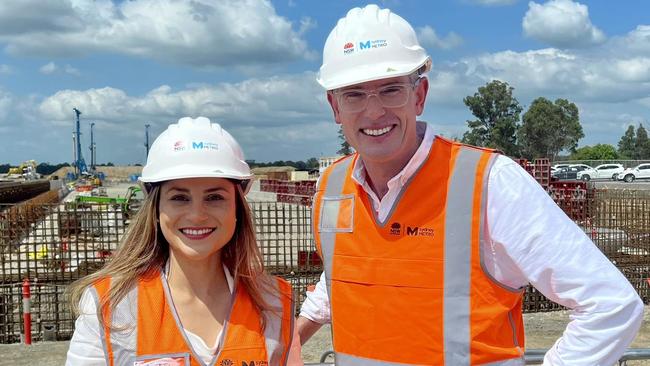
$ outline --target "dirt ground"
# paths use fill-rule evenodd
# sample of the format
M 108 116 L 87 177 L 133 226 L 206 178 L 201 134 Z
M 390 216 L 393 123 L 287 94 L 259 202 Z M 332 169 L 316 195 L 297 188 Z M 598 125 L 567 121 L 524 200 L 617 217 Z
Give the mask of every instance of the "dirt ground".
M 64 365 L 69 341 L 61 342 L 41 342 L 28 346 L 19 344 L 5 345 L 0 345 L 0 365 L 29 366 L 35 365 L 42 366 Z M 526 329 L 526 349 L 550 348 L 564 329 L 568 321 L 568 311 L 559 312 L 528 314 L 524 314 Z M 302 352 L 304 361 L 313 363 L 318 362 L 323 353 L 331 348 L 329 326 L 321 328 L 305 345 Z M 636 348 L 650 348 L 650 306 L 646 306 L 642 328 L 630 347 Z M 650 360 L 643 361 L 628 361 L 627 366 L 650 366 Z

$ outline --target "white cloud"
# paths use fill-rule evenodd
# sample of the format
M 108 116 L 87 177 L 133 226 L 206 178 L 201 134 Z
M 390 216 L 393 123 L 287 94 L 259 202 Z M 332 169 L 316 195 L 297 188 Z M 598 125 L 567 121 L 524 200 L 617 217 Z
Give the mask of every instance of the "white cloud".
M 417 29 L 417 36 L 421 44 L 426 48 L 431 48 L 450 49 L 459 46 L 463 41 L 462 37 L 455 33 L 451 32 L 445 37 L 440 37 L 433 28 L 427 25 L 428 26 L 421 27 Z
M 165 85 L 152 90 L 142 97 L 130 96 L 122 90 L 109 87 L 82 91 L 70 90 L 60 91 L 44 100 L 39 107 L 41 115 L 55 121 L 64 121 L 68 119 L 73 107 L 77 107 L 88 118 L 99 118 L 117 124 L 121 124 L 153 117 L 164 119 L 170 117 L 189 115 L 204 115 L 225 121 L 229 124 L 244 124 L 250 126 L 282 126 L 304 123 L 318 119 L 325 120 L 328 112 L 325 97 L 321 87 L 316 83 L 314 73 L 308 72 L 302 74 L 272 77 L 263 79 L 251 79 L 235 84 L 225 83 L 214 86 L 199 86 L 195 88 L 176 91 Z
M 12 71 L 10 66 L 5 64 L 0 64 L 0 74 L 10 74 L 11 72 Z
M 612 54 L 624 54 L 629 57 L 640 56 L 646 56 L 650 55 L 650 25 L 639 25 L 625 36 L 612 39 L 607 45 Z
M 58 68 L 54 62 L 49 62 L 41 67 L 39 70 L 40 73 L 47 75 L 52 74 L 57 71 Z
M 291 22 L 277 14 L 269 0 L 230 0 L 216 1 L 202 0 L 184 1 L 162 0 L 138 0 L 113 3 L 109 0 L 65 0 L 58 2 L 43 2 L 39 0 L 0 2 L 0 42 L 5 42 L 7 51 L 13 54 L 45 56 L 69 56 L 90 54 L 94 52 L 106 52 L 154 58 L 159 60 L 202 67 L 211 67 L 265 65 L 315 57 L 314 52 L 309 49 L 300 32 L 306 32 L 314 26 L 314 21 L 308 18 L 303 19 L 296 30 Z
M 63 73 L 72 75 L 79 76 L 80 74 L 79 70 L 67 64 L 62 68 L 57 65 L 55 62 L 50 62 L 40 67 L 39 72 L 45 75 L 49 75 L 62 72 Z
M 317 23 L 313 18 L 309 17 L 302 17 L 300 21 L 300 26 L 298 32 L 299 35 L 302 35 L 306 33 L 310 30 L 316 28 L 317 24 Z
M 577 100 L 594 101 L 627 101 L 639 99 L 650 94 L 650 54 L 644 57 L 626 58 L 625 54 L 613 55 L 604 50 L 593 54 L 561 51 L 556 48 L 522 52 L 506 51 L 461 60 L 467 67 L 465 78 L 470 79 L 475 78 L 484 82 L 497 79 L 506 81 L 516 88 L 517 92 L 529 96 L 549 94 Z
M 261 161 L 295 159 L 303 159 L 336 150 L 337 141 L 336 134 L 337 128 L 331 117 L 331 113 L 327 104 L 324 91 L 316 82 L 313 71 L 300 74 L 273 77 L 261 79 L 251 79 L 237 83 L 226 83 L 215 85 L 198 85 L 194 88 L 175 91 L 171 87 L 163 85 L 141 96 L 133 96 L 120 89 L 110 87 L 84 90 L 62 90 L 42 100 L 34 109 L 38 111 L 37 115 L 49 124 L 60 128 L 71 125 L 74 115 L 71 108 L 76 107 L 81 111 L 83 120 L 96 122 L 97 136 L 110 135 L 123 146 L 129 141 L 140 139 L 142 135 L 141 126 L 146 122 L 152 124 L 152 130 L 162 131 L 166 125 L 183 116 L 205 116 L 221 124 L 237 138 L 243 146 L 247 156 Z M 141 144 L 133 144 L 138 150 Z
M 69 65 L 65 65 L 64 70 L 65 73 L 76 76 L 80 76 L 80 71 L 77 69 Z
M 529 2 L 529 8 L 522 22 L 522 25 L 525 35 L 555 47 L 565 48 L 584 47 L 604 42 L 606 38 L 603 32 L 591 23 L 587 6 L 570 0 L 551 0 L 542 5 L 534 2 Z

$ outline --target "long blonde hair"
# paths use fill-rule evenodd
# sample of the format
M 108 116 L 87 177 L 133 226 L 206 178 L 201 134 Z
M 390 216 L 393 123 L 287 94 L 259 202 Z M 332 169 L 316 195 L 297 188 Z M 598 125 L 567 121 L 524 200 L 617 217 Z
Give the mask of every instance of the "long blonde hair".
M 128 229 L 112 259 L 100 270 L 76 281 L 68 287 L 69 297 L 74 314 L 80 315 L 79 302 L 84 291 L 100 279 L 111 278 L 111 285 L 108 295 L 97 304 L 97 314 L 102 314 L 102 310 L 108 306 L 112 313 L 116 306 L 136 284 L 139 277 L 160 269 L 166 262 L 169 256 L 169 245 L 163 236 L 157 221 L 160 196 L 160 183 L 150 187 L 142 206 Z M 253 216 L 238 182 L 233 182 L 236 189 L 236 227 L 232 238 L 221 250 L 221 260 L 233 276 L 234 283 L 245 287 L 257 311 L 271 310 L 268 303 L 263 299 L 262 291 L 271 291 L 271 277 L 265 274 L 262 256 L 257 245 Z

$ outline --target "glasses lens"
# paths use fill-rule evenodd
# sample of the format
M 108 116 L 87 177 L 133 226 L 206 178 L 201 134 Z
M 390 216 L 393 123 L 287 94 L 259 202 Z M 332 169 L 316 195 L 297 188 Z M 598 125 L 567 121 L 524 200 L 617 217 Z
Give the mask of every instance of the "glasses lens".
M 379 100 L 384 107 L 393 108 L 400 107 L 406 104 L 409 94 L 409 88 L 413 84 L 391 84 L 375 90 L 368 91 L 359 89 L 360 90 L 353 90 L 343 91 L 338 94 L 339 98 L 339 104 L 341 109 L 347 112 L 357 112 L 366 108 L 370 96 L 377 96 Z
M 385 107 L 399 107 L 403 106 L 406 102 L 408 98 L 408 90 L 406 85 L 390 85 L 382 88 L 378 91 L 378 95 L 380 100 Z
M 350 91 L 345 91 L 340 94 L 339 102 L 342 109 L 350 112 L 362 110 L 364 108 L 365 108 L 368 97 L 368 93 L 364 91 L 360 90 L 352 90 Z

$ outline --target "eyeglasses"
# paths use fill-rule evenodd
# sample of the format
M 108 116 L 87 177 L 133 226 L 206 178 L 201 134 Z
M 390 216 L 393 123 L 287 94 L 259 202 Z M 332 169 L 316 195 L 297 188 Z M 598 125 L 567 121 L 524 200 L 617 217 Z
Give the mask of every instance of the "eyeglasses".
M 410 93 L 417 85 L 420 79 L 419 78 L 412 82 L 396 83 L 387 85 L 373 90 L 355 89 L 334 90 L 340 110 L 344 112 L 353 113 L 364 110 L 367 106 L 371 96 L 376 96 L 383 106 L 389 108 L 398 108 L 403 106 L 407 103 Z

